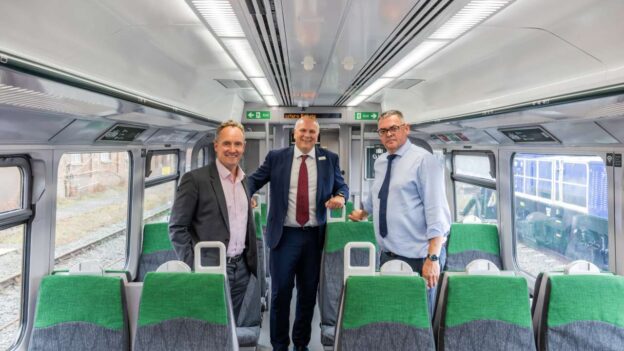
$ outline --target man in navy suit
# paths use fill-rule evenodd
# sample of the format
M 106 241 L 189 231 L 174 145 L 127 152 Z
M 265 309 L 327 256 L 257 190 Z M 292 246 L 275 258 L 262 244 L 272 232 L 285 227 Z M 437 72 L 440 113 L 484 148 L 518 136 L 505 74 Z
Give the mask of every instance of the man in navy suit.
M 270 318 L 270 333 L 273 349 L 277 351 L 287 351 L 290 342 L 289 331 L 290 303 L 295 280 L 297 288 L 297 303 L 292 338 L 296 350 L 306 350 L 310 339 L 312 321 L 319 279 L 321 252 L 323 246 L 327 209 L 342 208 L 348 195 L 348 189 L 340 172 L 338 156 L 329 151 L 315 146 L 319 133 L 319 125 L 313 117 L 303 116 L 296 122 L 294 132 L 295 146 L 269 152 L 262 166 L 248 178 L 248 187 L 251 195 L 270 181 L 270 206 L 268 215 L 266 240 L 270 250 L 270 267 L 272 292 Z

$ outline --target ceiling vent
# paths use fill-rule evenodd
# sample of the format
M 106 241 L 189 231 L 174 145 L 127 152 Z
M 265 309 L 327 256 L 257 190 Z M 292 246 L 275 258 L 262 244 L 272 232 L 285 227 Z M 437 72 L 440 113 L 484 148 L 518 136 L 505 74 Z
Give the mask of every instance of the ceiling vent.
M 436 0 L 434 1 L 418 1 L 411 11 L 401 23 L 361 68 L 350 85 L 341 96 L 334 104 L 334 106 L 342 106 L 351 99 L 353 95 L 363 87 L 385 67 L 416 37 L 442 13 L 454 0 Z
M 228 89 L 245 89 L 252 88 L 251 84 L 246 80 L 221 79 L 214 79 L 223 86 Z
M 284 105 L 293 105 L 290 91 L 289 72 L 285 43 L 282 46 L 282 38 L 278 24 L 278 17 L 276 13 L 275 0 L 246 0 L 247 9 L 253 21 L 253 26 L 255 29 L 259 39 L 262 55 L 267 63 L 272 77 L 274 77 L 278 92 Z M 265 7 L 266 2 L 270 7 Z
M 388 88 L 406 90 L 424 81 L 423 79 L 399 79 L 401 80 L 397 80 L 388 86 Z
M 49 111 L 59 113 L 83 116 L 91 116 L 114 112 L 111 107 L 71 98 L 65 97 L 13 86 L 0 83 L 0 105 L 7 105 L 22 108 Z

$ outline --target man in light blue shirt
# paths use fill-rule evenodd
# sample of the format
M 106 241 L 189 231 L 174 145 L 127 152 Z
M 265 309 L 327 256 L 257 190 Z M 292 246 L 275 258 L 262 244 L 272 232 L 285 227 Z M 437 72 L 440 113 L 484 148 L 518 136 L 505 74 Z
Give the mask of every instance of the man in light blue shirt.
M 408 140 L 409 126 L 404 120 L 402 113 L 396 110 L 391 110 L 381 114 L 378 123 L 378 132 L 382 143 L 388 151 L 375 161 L 375 180 L 369 193 L 363 204 L 363 209 L 353 211 L 348 217 L 355 221 L 365 219 L 369 213 L 373 213 L 376 237 L 381 249 L 380 260 L 381 265 L 390 260 L 397 259 L 407 263 L 426 280 L 429 293 L 429 305 L 431 317 L 435 300 L 435 292 L 441 269 L 445 263 L 446 253 L 443 246 L 450 228 L 450 212 L 445 191 L 443 167 L 431 153 L 413 144 Z

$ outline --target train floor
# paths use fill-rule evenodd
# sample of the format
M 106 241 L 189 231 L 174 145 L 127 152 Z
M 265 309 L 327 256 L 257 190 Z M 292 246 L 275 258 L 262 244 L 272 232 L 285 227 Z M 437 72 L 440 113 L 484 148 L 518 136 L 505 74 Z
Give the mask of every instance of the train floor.
M 320 341 L 320 313 L 317 305 L 315 309 L 312 325 L 312 331 L 310 343 L 308 347 L 310 351 L 323 351 L 323 347 Z M 270 320 L 269 311 L 264 311 L 262 325 L 257 351 L 267 351 L 272 350 L 270 339 L 270 332 L 269 328 Z M 293 297 L 291 301 L 290 316 L 290 330 L 292 333 L 292 327 L 295 315 L 296 299 L 296 288 L 293 291 Z M 291 343 L 290 350 L 293 346 Z

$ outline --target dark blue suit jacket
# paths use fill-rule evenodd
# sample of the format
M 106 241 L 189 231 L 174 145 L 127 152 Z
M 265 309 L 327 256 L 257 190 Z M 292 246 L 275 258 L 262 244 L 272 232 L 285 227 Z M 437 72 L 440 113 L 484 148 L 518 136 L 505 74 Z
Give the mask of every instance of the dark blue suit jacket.
M 279 245 L 288 208 L 288 197 L 292 164 L 294 152 L 294 146 L 281 149 L 273 150 L 268 153 L 262 166 L 247 178 L 249 193 L 253 194 L 270 181 L 270 204 L 267 222 L 267 230 L 266 237 L 268 246 L 273 249 Z M 338 155 L 323 148 L 316 147 L 317 182 L 316 211 L 318 224 L 323 226 L 326 222 L 326 211 L 325 202 L 338 193 L 343 194 L 348 200 L 348 188 L 340 172 Z

